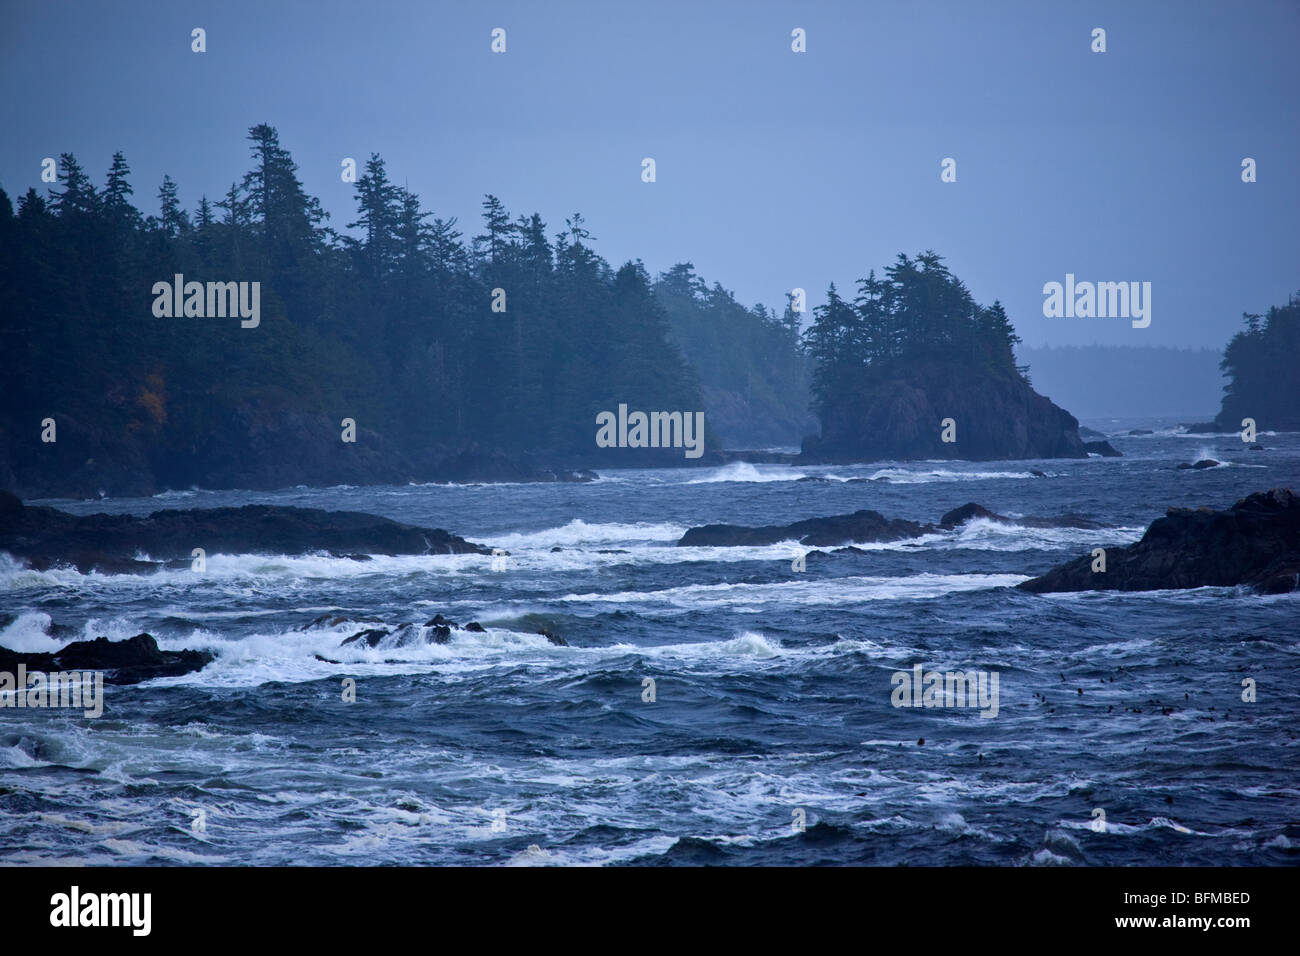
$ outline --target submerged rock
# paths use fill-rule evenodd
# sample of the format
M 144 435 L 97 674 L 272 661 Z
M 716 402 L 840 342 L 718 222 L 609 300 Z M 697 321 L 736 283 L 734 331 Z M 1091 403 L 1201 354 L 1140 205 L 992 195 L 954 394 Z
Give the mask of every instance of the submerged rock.
M 547 638 L 551 644 L 559 646 L 568 646 L 567 642 L 561 637 L 553 633 L 548 628 L 540 628 L 536 633 Z
M 1141 540 L 1132 545 L 1106 549 L 1106 572 L 1092 572 L 1092 555 L 1080 557 L 1019 585 L 1019 589 L 1035 593 L 1093 590 L 1134 591 L 1246 585 L 1264 593 L 1286 593 L 1300 588 L 1300 497 L 1288 488 L 1250 494 L 1225 510 L 1173 508 L 1152 523 Z
M 1219 466 L 1222 463 L 1213 459 L 1203 459 L 1191 464 L 1186 462 L 1177 464 L 1177 470 L 1202 470 Z

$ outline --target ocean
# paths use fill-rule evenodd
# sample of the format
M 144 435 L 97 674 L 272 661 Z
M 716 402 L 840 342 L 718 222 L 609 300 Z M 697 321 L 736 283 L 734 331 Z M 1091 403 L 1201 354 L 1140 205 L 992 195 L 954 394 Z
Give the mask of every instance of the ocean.
M 1031 595 L 1013 586 L 1077 555 L 1133 542 L 1170 506 L 1225 508 L 1251 492 L 1298 482 L 1300 434 L 1259 434 L 1266 451 L 1250 452 L 1237 436 L 1183 435 L 1170 420 L 1095 421 L 1125 457 L 1007 462 L 904 462 L 820 467 L 775 465 L 609 470 L 589 484 L 479 484 L 168 492 L 151 498 L 45 502 L 79 514 L 264 503 L 367 512 L 438 528 L 509 553 L 494 571 L 489 555 L 348 558 L 209 553 L 205 571 L 166 570 L 146 576 L 32 572 L 0 557 L 0 644 L 25 651 L 54 650 L 72 639 L 152 633 L 164 649 L 207 648 L 217 659 L 197 673 L 107 689 L 104 716 L 86 720 L 79 711 L 0 708 L 0 860 L 6 864 L 367 865 L 1294 865 L 1300 861 L 1300 594 L 1261 596 L 1240 589 Z M 970 501 L 1009 516 L 1081 515 L 1101 528 L 1034 528 L 976 520 L 951 531 L 804 558 L 793 542 L 765 547 L 676 547 L 687 527 L 711 523 L 770 525 L 867 509 L 924 523 Z M 925 670 L 997 674 L 997 708 L 896 706 L 894 674 Z M 438 614 L 485 631 L 454 630 L 449 644 L 339 645 L 370 622 L 421 624 Z M 1227 464 L 1200 472 L 1174 466 L 1208 456 Z M 1256 700 L 1242 700 L 1244 680 L 1255 681 Z

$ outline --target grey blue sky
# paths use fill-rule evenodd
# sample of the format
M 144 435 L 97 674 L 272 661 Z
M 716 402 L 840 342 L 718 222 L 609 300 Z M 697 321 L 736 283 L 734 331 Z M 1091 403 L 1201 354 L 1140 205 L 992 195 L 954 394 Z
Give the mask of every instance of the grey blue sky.
M 393 178 L 473 236 L 483 193 L 494 192 L 514 214 L 539 211 L 553 233 L 580 210 L 610 263 L 640 257 L 654 273 L 686 259 L 748 304 L 782 305 L 785 290 L 804 286 L 815 306 L 830 281 L 849 293 L 856 279 L 902 252 L 935 248 L 983 303 L 1001 298 L 1026 343 L 1222 346 L 1246 311 L 1262 311 L 1299 288 L 1300 1 L 1185 2 L 740 2 L 467 2 L 86 2 L 1 0 L 0 14 L 0 184 L 14 197 L 39 183 L 40 159 L 70 150 L 101 184 L 112 152 L 121 148 L 132 166 L 137 205 L 152 213 L 163 173 L 177 180 L 186 207 L 219 195 L 250 166 L 245 130 L 260 121 L 274 125 L 337 229 L 354 218 L 350 186 L 340 181 L 340 160 L 380 152 Z M 1152 282 L 1152 322 L 1142 330 L 1121 319 L 1044 319 L 1042 285 L 1069 272 L 1081 280 Z M 657 160 L 657 183 L 641 182 L 642 157 Z M 206 29 L 207 53 L 190 52 L 192 28 Z M 1257 160 L 1258 182 L 1241 182 L 1242 158 Z M 507 30 L 507 53 L 489 50 L 494 27 Z M 944 157 L 957 160 L 957 182 L 939 181 Z M 807 53 L 790 51 L 794 27 L 807 30 Z M 1094 27 L 1106 29 L 1107 52 L 1089 50 Z

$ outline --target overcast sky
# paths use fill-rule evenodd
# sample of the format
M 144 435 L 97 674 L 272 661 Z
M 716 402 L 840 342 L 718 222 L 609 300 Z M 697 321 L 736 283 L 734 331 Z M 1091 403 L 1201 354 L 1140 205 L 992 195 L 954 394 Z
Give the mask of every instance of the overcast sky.
M 0 2 L 0 185 L 14 198 L 39 182 L 41 158 L 72 151 L 101 185 L 113 150 L 122 149 L 133 169 L 137 206 L 156 213 L 158 182 L 168 172 L 191 210 L 203 192 L 215 200 L 250 166 L 246 129 L 260 121 L 274 125 L 337 229 L 355 218 L 350 186 L 340 181 L 340 160 L 380 152 L 393 179 L 418 193 L 426 207 L 476 234 L 482 194 L 496 193 L 514 214 L 539 211 L 554 234 L 574 210 L 583 212 L 601 254 L 614 265 L 639 256 L 654 273 L 686 259 L 748 304 L 783 305 L 786 289 L 805 287 L 814 306 L 831 280 L 850 293 L 856 279 L 904 252 L 935 248 L 982 302 L 1002 299 L 1026 344 L 1147 344 L 1220 347 L 1239 326 L 1241 311 L 1263 311 L 1299 288 L 1300 0 L 1229 2 L 803 2 L 373 2 Z M 1122 319 L 1044 318 L 1042 285 L 1069 272 L 1079 280 L 1152 282 L 1152 323 L 1141 330 Z M 1256 159 L 1258 182 L 1241 182 L 1242 158 Z M 207 53 L 190 51 L 194 27 L 206 29 Z M 791 30 L 806 30 L 807 53 L 791 52 Z M 939 180 L 944 157 L 956 159 L 956 183 Z M 657 182 L 640 180 L 644 157 L 656 159 Z M 506 29 L 506 53 L 489 49 L 495 27 Z M 1106 29 L 1106 53 L 1090 51 L 1096 27 Z

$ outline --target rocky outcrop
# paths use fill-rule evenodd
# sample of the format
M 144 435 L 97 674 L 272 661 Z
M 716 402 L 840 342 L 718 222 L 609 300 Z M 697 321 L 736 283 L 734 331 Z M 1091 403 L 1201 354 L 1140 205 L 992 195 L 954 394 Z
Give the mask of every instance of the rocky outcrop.
M 1076 515 L 1065 515 L 1058 517 L 1010 517 L 996 513 L 972 502 L 944 514 L 937 526 L 900 519 L 889 519 L 875 511 L 861 510 L 849 515 L 805 519 L 788 525 L 753 527 L 725 524 L 715 524 L 689 528 L 678 542 L 678 546 L 763 546 L 789 541 L 815 547 L 844 545 L 856 542 L 888 542 L 953 529 L 970 520 L 981 519 L 1026 527 L 1047 528 L 1065 527 L 1090 529 L 1100 527 L 1096 522 Z
M 1087 453 L 1092 454 L 1097 454 L 1103 457 L 1122 457 L 1122 453 L 1117 450 L 1107 441 L 1101 440 L 1097 441 L 1091 441 L 1084 443 L 1084 448 Z
M 1173 508 L 1151 524 L 1143 538 L 1131 546 L 1106 549 L 1106 571 L 1093 572 L 1092 555 L 1080 557 L 1017 586 L 1022 590 L 1037 593 L 1092 590 L 1134 591 L 1244 585 L 1265 593 L 1286 593 L 1300 588 L 1300 497 L 1289 489 L 1276 489 L 1250 495 L 1224 510 Z
M 439 614 L 422 625 L 410 623 L 392 626 L 382 624 L 359 631 L 344 639 L 339 646 L 363 645 L 372 649 L 384 650 L 432 644 L 444 645 L 450 642 L 454 632 L 486 633 L 486 629 L 478 622 L 472 621 L 463 626 Z M 566 641 L 546 628 L 540 628 L 536 633 L 547 638 L 552 645 L 568 646 Z
M 1180 463 L 1176 466 L 1176 470 L 1203 470 L 1218 467 L 1223 463 L 1213 459 L 1201 459 L 1194 463 Z
M 935 530 L 932 526 L 905 520 L 886 518 L 876 511 L 860 510 L 852 514 L 808 519 L 783 526 L 748 527 L 724 524 L 716 524 L 690 528 L 678 542 L 678 546 L 761 546 L 792 540 L 811 546 L 826 546 L 859 542 L 891 541 L 920 535 Z
M 53 508 L 27 506 L 7 492 L 0 492 L 0 550 L 26 560 L 37 569 L 65 563 L 86 571 L 94 569 L 110 573 L 147 570 L 169 561 L 189 562 L 194 548 L 203 548 L 207 554 L 228 553 L 293 554 L 313 553 L 394 555 L 464 553 L 491 554 L 489 549 L 438 529 L 416 527 L 371 514 L 261 505 L 227 508 L 158 511 L 145 516 L 96 514 L 80 517 Z M 137 554 L 147 554 L 153 563 L 136 560 Z
M 153 678 L 182 675 L 200 669 L 213 660 L 212 653 L 197 650 L 165 651 L 159 649 L 154 638 L 145 632 L 123 641 L 111 641 L 106 637 L 72 643 L 53 653 L 25 653 L 0 647 L 0 670 L 14 672 L 21 663 L 28 672 L 103 671 L 105 684 L 129 685 Z
M 828 413 L 821 436 L 804 439 L 802 458 L 808 462 L 838 462 L 872 460 L 952 459 L 979 460 L 1088 457 L 1075 417 L 1034 391 L 1021 377 L 990 371 L 975 361 L 915 362 L 879 373 L 861 393 Z M 951 418 L 955 423 L 955 442 L 942 441 L 941 421 Z
M 940 527 L 946 529 L 953 528 L 973 519 L 980 519 L 1026 527 L 1043 528 L 1069 528 L 1092 529 L 1100 527 L 1098 523 L 1076 515 L 1066 515 L 1058 517 L 1025 517 L 1013 518 L 990 511 L 982 506 L 972 502 L 944 514 L 940 520 Z

